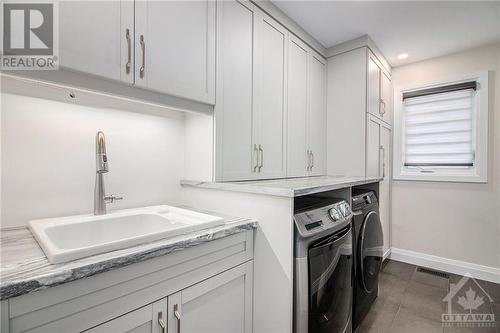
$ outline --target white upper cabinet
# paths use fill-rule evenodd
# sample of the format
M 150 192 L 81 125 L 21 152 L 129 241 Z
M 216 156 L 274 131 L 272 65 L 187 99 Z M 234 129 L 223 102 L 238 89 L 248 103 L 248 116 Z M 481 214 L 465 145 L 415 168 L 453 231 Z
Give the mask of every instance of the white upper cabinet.
M 393 123 L 393 110 L 392 89 L 392 85 L 390 79 L 386 73 L 381 73 L 380 92 L 381 90 L 381 105 L 380 114 L 382 119 L 390 125 L 394 124 Z
M 298 177 L 307 175 L 310 157 L 307 140 L 308 91 L 308 47 L 294 36 L 290 36 L 289 46 L 288 67 L 288 99 L 287 103 L 288 107 L 287 146 L 287 176 L 292 177 Z
M 310 161 L 309 170 L 311 175 L 322 175 L 326 173 L 326 61 L 320 56 L 312 51 L 310 58 L 309 97 L 308 132 L 308 145 L 310 157 Z
M 285 140 L 286 106 L 286 73 L 288 38 L 288 31 L 270 17 L 248 2 L 224 1 L 218 3 L 218 46 L 217 79 L 217 102 L 215 108 L 216 130 L 216 180 L 222 181 L 279 178 L 286 176 L 286 144 Z
M 381 73 L 375 57 L 371 52 L 368 52 L 368 67 L 367 106 L 367 112 L 372 114 L 376 116 L 380 116 L 380 77 Z
M 135 34 L 136 74 L 136 85 L 152 90 L 209 104 L 215 104 L 215 40 L 216 18 L 216 4 L 214 0 L 184 1 L 161 1 L 149 0 L 135 2 L 135 17 L 136 29 Z
M 390 125 L 392 125 L 393 118 L 392 105 L 392 87 L 389 75 L 384 69 L 374 54 L 368 51 L 368 75 L 367 98 L 368 96 L 367 105 L 367 112 L 372 114 L 381 119 Z
M 295 37 L 290 37 L 288 63 L 288 89 L 287 164 L 287 177 L 297 177 L 311 175 L 322 175 L 326 173 L 326 61 L 309 47 Z
M 133 63 L 134 31 L 134 1 L 59 1 L 59 51 L 60 67 L 67 69 L 82 72 L 129 83 L 133 83 L 134 75 Z
M 248 2 L 242 3 L 235 1 L 220 1 L 218 5 L 218 37 L 217 84 L 217 102 L 215 108 L 216 146 L 216 180 L 239 180 L 252 178 L 257 164 L 258 150 L 252 147 L 252 131 L 254 96 L 254 25 L 257 20 L 255 16 L 255 7 Z
M 257 44 L 256 83 L 254 89 L 256 93 L 256 101 L 254 107 L 253 141 L 260 155 L 255 176 L 257 178 L 269 178 L 284 177 L 286 172 L 285 126 L 286 109 L 285 105 L 286 87 L 286 71 L 288 32 L 274 20 L 265 14 L 261 14 L 258 21 L 256 37 Z

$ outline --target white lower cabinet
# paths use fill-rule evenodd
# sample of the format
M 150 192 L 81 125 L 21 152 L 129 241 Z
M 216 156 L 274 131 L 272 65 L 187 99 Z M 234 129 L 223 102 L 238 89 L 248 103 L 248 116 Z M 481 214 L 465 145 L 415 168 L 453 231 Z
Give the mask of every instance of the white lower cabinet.
M 391 215 L 390 217 L 391 189 L 391 172 L 392 130 L 391 126 L 382 121 L 378 118 L 368 113 L 367 120 L 366 165 L 366 173 L 367 177 L 377 177 L 382 178 L 379 184 L 379 207 L 380 215 L 384 236 L 384 255 L 390 248 L 390 237 L 391 233 L 390 226 Z
M 40 332 L 49 333 L 59 332 L 70 333 L 84 332 L 99 333 L 192 333 L 207 332 L 248 333 L 252 331 L 253 283 L 253 229 L 240 233 L 158 257 L 43 290 L 15 297 L 2 302 L 2 307 L 7 307 L 10 311 L 1 313 L 8 317 L 2 317 L 1 333 Z
M 384 123 L 381 123 L 380 130 L 380 145 L 382 150 L 381 165 L 381 174 L 382 180 L 379 184 L 379 199 L 380 203 L 379 205 L 380 217 L 384 233 L 384 255 L 386 255 L 391 247 L 391 208 L 392 196 L 391 183 L 392 165 L 391 161 L 392 143 L 392 131 L 391 127 Z
M 252 331 L 252 265 L 242 265 L 190 287 L 168 297 L 168 332 L 173 333 L 177 332 L 188 333 L 210 332 L 227 333 Z
M 375 117 L 370 114 L 367 115 L 366 136 L 366 177 L 373 178 L 380 177 L 380 157 L 381 153 L 380 142 L 380 121 Z
M 148 333 L 152 333 L 161 332 L 162 325 L 166 325 L 166 321 L 164 321 L 164 315 L 167 303 L 166 298 L 145 306 L 105 323 L 84 332 L 89 333 Z
M 252 297 L 252 264 L 243 264 L 157 301 L 90 329 L 85 333 L 195 333 L 206 332 L 231 333 L 240 332 L 244 333 L 252 331 L 251 301 Z

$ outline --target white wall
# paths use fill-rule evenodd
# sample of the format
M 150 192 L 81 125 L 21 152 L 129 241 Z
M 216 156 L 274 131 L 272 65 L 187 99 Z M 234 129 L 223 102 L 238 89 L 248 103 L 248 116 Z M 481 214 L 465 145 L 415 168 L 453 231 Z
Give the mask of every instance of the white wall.
M 494 71 L 490 78 L 489 149 L 488 184 L 446 183 L 439 182 L 393 181 L 392 228 L 392 244 L 395 248 L 496 268 L 500 268 L 500 88 L 500 44 L 496 44 L 395 68 L 392 73 L 393 87 L 430 83 L 434 81 L 444 81 L 454 76 L 488 70 Z
M 185 118 L 185 169 L 183 174 L 183 178 L 188 180 L 213 181 L 214 130 L 214 121 L 212 115 L 191 113 L 186 113 Z
M 112 209 L 159 204 L 180 204 L 180 180 L 183 175 L 185 130 L 183 113 L 166 111 L 162 117 L 107 108 L 94 107 L 24 96 L 2 92 L 1 99 L 1 227 L 23 225 L 32 219 L 93 212 L 93 197 L 95 173 L 95 135 L 98 130 L 104 130 L 106 137 L 110 172 L 105 176 L 106 192 L 123 195 L 125 200 L 108 206 Z

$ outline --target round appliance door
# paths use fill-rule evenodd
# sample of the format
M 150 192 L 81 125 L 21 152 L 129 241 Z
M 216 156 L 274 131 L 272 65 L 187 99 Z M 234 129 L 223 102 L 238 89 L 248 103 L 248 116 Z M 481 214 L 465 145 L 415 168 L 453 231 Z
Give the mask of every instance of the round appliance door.
M 310 247 L 308 256 L 309 264 L 309 307 L 308 332 L 320 333 L 345 332 L 350 325 L 350 321 L 352 310 L 352 253 L 352 238 L 351 225 L 328 238 L 320 241 Z
M 361 286 L 366 292 L 370 293 L 374 290 L 378 283 L 378 276 L 380 271 L 383 258 L 383 233 L 381 223 L 378 214 L 374 211 L 370 211 L 366 216 L 361 227 L 361 231 L 359 235 L 358 250 L 359 275 Z

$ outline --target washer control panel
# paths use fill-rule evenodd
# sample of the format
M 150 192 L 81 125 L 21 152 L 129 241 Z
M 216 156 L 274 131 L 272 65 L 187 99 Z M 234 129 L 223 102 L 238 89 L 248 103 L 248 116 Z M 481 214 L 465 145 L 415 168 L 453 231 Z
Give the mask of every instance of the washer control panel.
M 349 204 L 345 200 L 341 200 L 329 205 L 300 212 L 295 214 L 294 218 L 297 230 L 301 237 L 309 237 L 318 233 L 322 233 L 323 231 L 344 226 L 345 222 L 349 221 L 352 216 L 352 212 Z

